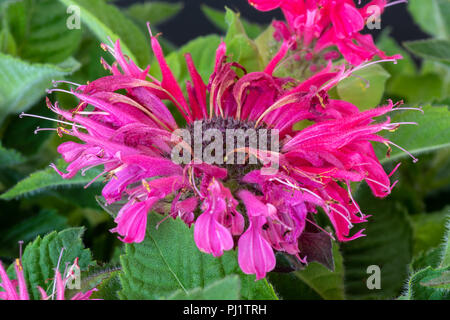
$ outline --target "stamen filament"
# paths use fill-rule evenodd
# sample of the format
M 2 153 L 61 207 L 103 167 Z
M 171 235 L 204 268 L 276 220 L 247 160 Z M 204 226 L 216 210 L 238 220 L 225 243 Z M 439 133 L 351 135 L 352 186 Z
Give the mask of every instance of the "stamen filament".
M 370 178 L 367 178 L 366 176 L 365 180 L 369 181 L 378 185 L 386 189 L 386 192 L 391 193 L 392 190 L 390 186 L 387 186 L 377 181 Z
M 52 84 L 55 88 L 59 83 L 63 83 L 73 85 L 79 87 L 82 85 L 74 82 L 63 80 L 52 80 Z
M 37 127 L 35 131 L 34 130 L 34 134 L 37 134 L 42 131 L 58 131 L 58 129 L 56 128 L 43 128 Z
M 57 265 L 55 269 L 55 277 L 53 285 L 52 296 L 52 300 L 54 300 L 56 289 L 56 272 L 59 272 L 59 268 L 65 247 L 62 247 L 60 253 L 58 260 Z
M 385 5 L 385 8 L 399 4 L 404 3 L 408 3 L 408 1 L 406 0 L 398 0 L 393 2 L 392 2 Z
M 401 150 L 407 154 L 413 159 L 413 163 L 416 163 L 420 160 L 416 158 L 412 155 L 412 154 L 405 149 L 396 144 L 391 141 L 388 141 L 389 144 L 391 144 Z
M 422 107 L 415 108 L 411 107 L 396 107 L 398 108 L 394 108 L 389 112 L 398 111 L 411 110 L 416 111 L 420 111 L 423 115 L 424 113 L 424 112 L 422 108 Z
M 77 127 L 86 130 L 86 128 L 80 125 L 73 123 L 55 119 L 41 116 L 30 114 L 29 114 L 22 112 L 19 116 L 20 118 L 27 117 L 31 117 L 46 120 L 59 123 Z

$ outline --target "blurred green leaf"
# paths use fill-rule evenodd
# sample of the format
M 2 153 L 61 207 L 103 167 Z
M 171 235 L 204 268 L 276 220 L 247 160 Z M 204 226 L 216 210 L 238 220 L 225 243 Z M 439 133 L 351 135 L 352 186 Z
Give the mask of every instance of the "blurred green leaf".
M 373 65 L 356 72 L 348 78 L 341 81 L 337 86 L 337 92 L 341 99 L 349 102 L 357 106 L 361 110 L 366 110 L 379 105 L 385 89 L 385 84 L 390 75 L 390 74 L 379 65 Z
M 141 243 L 135 244 L 127 244 L 125 254 L 121 256 L 122 271 L 120 277 L 123 289 L 119 294 L 122 299 L 155 299 L 169 297 L 175 290 L 180 290 L 186 294 L 191 290 L 197 288 L 203 288 L 229 275 L 239 275 L 241 282 L 241 297 L 245 299 L 277 299 L 272 287 L 265 279 L 256 281 L 254 275 L 244 275 L 237 264 L 237 254 L 233 251 L 225 252 L 223 256 L 219 258 L 200 252 L 193 241 L 193 230 L 189 228 L 180 220 L 167 219 L 156 230 L 156 226 L 164 217 L 153 213 L 148 216 L 148 226 L 145 240 Z
M 439 99 L 439 94 L 438 99 L 433 102 L 434 104 L 449 105 L 450 103 L 449 99 L 450 97 L 450 63 L 441 62 L 433 60 L 424 60 L 422 66 L 422 71 L 421 69 L 422 74 L 437 74 L 441 79 L 443 88 L 443 92 L 440 96 L 443 99 Z M 445 103 L 445 98 L 447 100 Z
M 68 29 L 67 22 L 70 16 L 65 7 L 57 1 L 51 0 L 22 0 L 10 4 L 6 6 L 4 15 L 9 29 L 17 44 L 17 55 L 26 60 L 31 62 L 50 63 L 57 64 L 69 58 L 78 48 L 81 38 L 81 30 L 77 29 Z
M 389 299 L 398 296 L 408 275 L 408 265 L 412 257 L 412 229 L 405 210 L 400 204 L 394 201 L 375 199 L 366 185 L 362 185 L 357 192 L 356 199 L 364 213 L 370 215 L 369 222 L 362 226 L 358 225 L 358 228 L 366 228 L 366 236 L 341 245 L 345 269 L 345 287 L 347 296 L 352 299 Z M 368 289 L 366 281 L 371 274 L 367 274 L 367 268 L 373 265 L 378 266 L 381 271 L 381 289 L 375 290 Z
M 410 53 L 399 46 L 393 38 L 389 37 L 389 30 L 381 34 L 377 44 L 380 49 L 387 52 L 394 52 L 402 55 L 403 59 L 398 60 L 396 64 L 387 63 L 382 66 L 391 74 L 391 78 L 387 80 L 385 96 L 386 99 L 391 98 L 398 100 L 403 100 L 407 104 L 430 103 L 439 101 L 449 95 L 450 91 L 450 65 L 444 62 L 435 60 L 424 60 L 420 71 L 418 70 Z
M 77 83 L 86 83 L 89 81 L 110 75 L 109 70 L 106 70 L 100 61 L 101 57 L 110 65 L 115 62 L 111 54 L 106 54 L 102 48 L 97 38 L 92 35 L 90 36 L 85 36 L 82 41 L 81 46 L 84 49 L 78 51 L 75 57 L 81 64 L 81 68 L 70 77 L 70 81 Z M 78 100 L 73 96 L 65 94 L 56 93 L 55 97 L 62 106 L 74 106 L 78 104 Z M 59 84 L 63 87 L 65 85 Z
M 412 215 L 411 219 L 414 232 L 414 257 L 421 252 L 426 252 L 433 248 L 439 246 L 445 233 L 445 223 L 447 218 L 450 213 L 450 207 L 446 207 L 442 211 L 433 213 L 427 213 Z
M 107 204 L 105 199 L 101 196 L 95 196 L 96 201 L 99 206 L 113 218 L 115 218 L 122 207 L 126 203 L 123 201 L 121 201 L 110 204 Z
M 67 223 L 67 218 L 59 215 L 53 210 L 41 210 L 38 214 L 21 221 L 17 223 L 11 228 L 2 232 L 2 236 L 0 242 L 3 245 L 9 245 L 14 244 L 19 241 L 30 242 L 38 236 L 54 231 L 58 231 L 69 227 Z
M 333 272 L 324 266 L 316 262 L 309 263 L 305 269 L 294 272 L 294 275 L 300 279 L 319 294 L 324 300 L 342 300 L 345 298 L 344 287 L 344 276 L 343 259 L 341 254 L 339 251 L 339 247 L 336 242 L 333 242 L 333 256 L 335 264 L 335 269 Z
M 6 200 L 35 194 L 45 189 L 65 186 L 67 187 L 85 185 L 94 179 L 98 175 L 102 172 L 99 168 L 94 168 L 87 172 L 85 176 L 82 176 L 81 173 L 77 174 L 73 179 L 64 179 L 52 168 L 48 168 L 43 170 L 33 173 L 27 178 L 21 181 L 15 186 L 0 196 L 0 199 Z M 67 165 L 63 160 L 59 160 L 56 164 L 58 168 L 63 170 Z
M 121 47 L 125 54 L 143 68 L 150 63 L 150 41 L 133 22 L 128 19 L 118 8 L 113 5 L 109 5 L 102 0 L 59 0 L 68 7 L 71 6 L 78 6 L 80 9 L 80 17 L 82 22 L 86 24 L 99 40 L 105 43 L 109 43 L 108 36 L 115 42 L 119 38 L 121 42 Z
M 243 66 L 248 72 L 259 71 L 263 69 L 262 61 L 263 61 L 255 42 L 249 38 L 240 19 L 240 15 L 227 8 L 226 15 L 225 17 L 228 28 L 226 36 L 224 40 L 227 46 L 227 53 L 233 61 L 237 62 Z
M 448 107 L 443 107 L 425 106 L 423 109 L 424 113 L 412 110 L 411 111 L 399 112 L 396 114 L 392 114 L 391 123 L 408 122 L 415 122 L 419 126 L 411 125 L 402 125 L 394 132 L 388 132 L 383 134 L 383 136 L 415 155 L 436 150 L 450 146 L 450 112 Z M 386 148 L 381 146 L 377 148 L 379 157 L 383 162 L 392 161 L 396 161 L 401 158 L 408 156 L 405 152 L 393 146 L 390 158 L 383 157 L 386 153 Z
M 434 39 L 428 39 L 426 40 L 420 40 L 414 41 L 404 42 L 404 46 L 410 51 L 418 56 L 429 59 L 445 62 L 450 62 L 450 41 L 446 40 Z
M 26 110 L 45 94 L 45 90 L 50 87 L 52 79 L 60 79 L 76 70 L 80 66 L 75 60 L 71 59 L 65 63 L 58 66 L 46 64 L 31 64 L 13 57 L 6 55 L 0 53 L 0 122 L 4 120 L 5 116 L 11 113 L 18 113 Z
M 382 50 L 389 53 L 394 53 L 402 55 L 403 59 L 399 59 L 396 63 L 387 63 L 383 64 L 383 68 L 391 74 L 391 77 L 387 81 L 387 93 L 389 96 L 389 90 L 390 84 L 396 76 L 403 74 L 414 76 L 417 74 L 417 69 L 414 61 L 411 56 L 411 54 L 398 44 L 395 39 L 390 36 L 391 29 L 387 28 L 383 30 L 377 41 L 377 47 Z
M 183 3 L 171 3 L 154 1 L 150 2 L 142 3 L 137 3 L 130 6 L 127 10 L 127 15 L 145 25 L 149 21 L 152 26 L 157 25 L 170 19 L 178 14 L 183 8 Z
M 41 118 L 29 117 L 20 118 L 17 114 L 12 114 L 6 118 L 0 130 L 0 135 L 3 145 L 7 148 L 16 150 L 28 158 L 23 166 L 14 167 L 21 170 L 25 168 L 24 173 L 30 172 L 43 165 L 47 165 L 49 161 L 53 160 L 58 154 L 55 147 L 50 148 L 49 143 L 51 138 L 55 136 L 60 139 L 56 133 L 51 131 L 40 132 L 38 135 L 33 132 L 39 127 L 44 128 L 53 127 L 50 121 Z M 41 99 L 27 111 L 27 113 L 49 118 L 54 118 L 56 114 L 46 106 L 45 99 Z
M 416 23 L 425 31 L 431 35 L 440 38 L 448 38 L 450 35 L 450 4 L 448 0 L 409 0 L 408 8 Z
M 226 21 L 226 12 L 210 7 L 206 5 L 201 5 L 201 9 L 207 18 L 219 29 L 225 32 L 228 28 L 228 25 Z M 253 39 L 257 37 L 262 31 L 262 27 L 256 23 L 252 23 L 241 18 L 240 19 L 245 30 L 249 37 Z
M 20 153 L 13 149 L 7 149 L 3 147 L 1 141 L 0 143 L 0 168 L 11 167 L 9 166 L 16 165 L 21 163 L 26 160 L 25 159 Z
M 177 291 L 168 297 L 169 300 L 238 300 L 240 296 L 240 283 L 239 276 L 235 275 L 232 275 L 216 281 L 209 285 L 203 288 L 196 288 L 187 292 L 184 292 L 180 290 Z
M 262 59 L 262 65 L 267 66 L 270 61 L 277 53 L 280 43 L 276 42 L 273 36 L 275 31 L 274 26 L 270 25 L 261 33 L 260 33 L 258 37 L 254 40 L 256 45 L 257 46 Z
M 405 99 L 406 104 L 430 103 L 443 97 L 443 82 L 440 76 L 434 73 L 420 75 L 420 74 L 414 76 L 401 74 L 396 76 L 390 84 L 390 93 Z
M 26 246 L 22 257 L 22 261 L 25 277 L 30 294 L 35 299 L 40 299 L 40 295 L 36 286 L 41 286 L 49 295 L 52 290 L 53 282 L 48 280 L 54 278 L 55 270 L 58 266 L 60 272 L 63 273 L 66 267 L 66 263 L 72 265 L 77 257 L 79 259 L 79 265 L 81 270 L 85 270 L 90 265 L 94 264 L 89 250 L 85 249 L 81 238 L 84 232 L 84 228 L 69 228 L 58 233 L 53 232 L 43 238 L 39 237 L 31 243 Z M 12 271 L 13 265 L 8 268 L 9 273 Z M 61 263 L 58 264 L 59 258 Z
M 17 51 L 17 46 L 15 41 L 12 35 L 9 30 L 9 29 L 4 27 L 0 32 L 0 52 L 2 52 L 11 55 L 16 55 Z
M 287 273 L 275 272 L 271 272 L 267 275 L 270 282 L 274 287 L 275 291 L 280 297 L 280 299 L 287 300 L 323 300 L 323 298 L 313 289 L 304 282 L 297 277 L 294 272 Z

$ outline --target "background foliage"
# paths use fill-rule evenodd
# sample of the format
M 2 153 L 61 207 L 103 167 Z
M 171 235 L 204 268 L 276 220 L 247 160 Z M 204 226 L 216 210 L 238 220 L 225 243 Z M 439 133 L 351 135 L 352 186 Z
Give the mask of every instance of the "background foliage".
M 114 225 L 110 216 L 96 199 L 102 183 L 83 188 L 99 172 L 93 171 L 70 180 L 62 180 L 47 164 L 55 161 L 63 166 L 55 149 L 62 139 L 50 132 L 33 133 L 36 127 L 50 127 L 48 122 L 35 118 L 18 119 L 22 111 L 49 117 L 55 117 L 45 106 L 44 95 L 53 78 L 82 83 L 106 75 L 99 62 L 100 55 L 110 62 L 110 57 L 100 49 L 99 43 L 120 38 L 123 50 L 142 66 L 153 62 L 145 22 L 149 20 L 155 33 L 161 24 L 176 17 L 184 6 L 180 3 L 151 1 L 120 8 L 105 0 L 0 0 L 0 222 L 0 260 L 9 265 L 18 254 L 18 240 L 26 241 L 23 258 L 28 286 L 50 288 L 51 269 L 55 267 L 62 247 L 64 247 L 62 267 L 78 256 L 83 270 L 82 290 L 98 286 L 95 297 L 109 299 L 415 299 L 449 299 L 450 285 L 450 253 L 448 241 L 450 181 L 450 122 L 448 106 L 450 102 L 450 3 L 445 0 L 410 0 L 408 10 L 418 26 L 428 35 L 427 39 L 397 43 L 385 28 L 378 38 L 378 46 L 390 53 L 400 52 L 405 58 L 397 64 L 377 65 L 361 71 L 359 76 L 370 81 L 369 89 L 359 77 L 349 78 L 338 85 L 333 95 L 354 103 L 363 110 L 375 107 L 387 99 L 402 100 L 409 106 L 423 106 L 424 113 L 404 112 L 395 115 L 395 121 L 416 121 L 419 127 L 403 127 L 394 133 L 387 133 L 390 139 L 414 153 L 421 160 L 415 164 L 401 152 L 394 150 L 390 159 L 385 158 L 386 149 L 376 149 L 388 172 L 401 160 L 402 165 L 394 177 L 400 181 L 390 196 L 383 200 L 375 200 L 364 186 L 354 188 L 361 207 L 373 216 L 365 226 L 367 237 L 345 244 L 333 243 L 334 272 L 313 261 L 306 269 L 288 273 L 272 272 L 266 280 L 254 281 L 254 276 L 243 275 L 237 265 L 236 252 L 229 252 L 219 259 L 200 253 L 193 242 L 192 231 L 179 221 L 167 221 L 156 231 L 157 216 L 151 215 L 146 240 L 140 244 L 124 245 L 107 231 Z M 179 47 L 160 37 L 170 66 L 181 83 L 188 78 L 183 53 L 190 52 L 205 82 L 213 68 L 212 57 L 222 36 L 227 44 L 229 54 L 250 71 L 261 69 L 271 56 L 266 43 L 271 37 L 271 27 L 242 19 L 234 10 L 218 10 L 203 2 L 202 12 L 222 33 L 202 36 Z M 76 5 L 81 9 L 81 30 L 66 29 L 67 6 Z M 369 290 L 366 284 L 370 264 L 381 267 L 381 290 Z M 77 104 L 67 96 L 54 94 L 64 107 Z M 159 70 L 152 67 L 154 75 L 158 76 Z M 38 292 L 33 289 L 32 294 L 35 299 Z

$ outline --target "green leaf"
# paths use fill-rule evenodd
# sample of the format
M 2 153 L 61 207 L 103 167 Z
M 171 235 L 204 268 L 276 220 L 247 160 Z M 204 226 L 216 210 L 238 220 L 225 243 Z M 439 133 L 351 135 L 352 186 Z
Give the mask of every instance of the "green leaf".
M 450 41 L 446 40 L 434 39 L 428 39 L 426 40 L 420 40 L 414 41 L 404 42 L 404 46 L 410 51 L 418 56 L 429 59 L 445 62 L 450 62 Z
M 395 77 L 396 73 L 415 75 L 417 72 L 416 66 L 409 52 L 408 52 L 398 44 L 397 44 L 396 40 L 389 35 L 389 29 L 388 32 L 383 32 L 380 36 L 377 42 L 377 47 L 382 50 L 386 52 L 394 52 L 398 54 L 402 55 L 403 59 L 399 59 L 396 63 L 387 63 L 383 64 L 383 68 L 388 71 L 391 75 L 391 77 Z
M 422 74 L 437 74 L 440 78 L 442 82 L 443 90 L 441 95 L 436 94 L 437 98 L 438 97 L 434 104 L 439 105 L 450 105 L 450 64 L 448 63 L 431 60 L 424 60 L 422 66 L 422 71 L 421 69 Z M 442 97 L 442 99 L 439 98 Z M 446 98 L 446 103 L 445 101 Z
M 382 50 L 390 54 L 392 53 L 399 54 L 404 58 L 399 60 L 395 63 L 387 63 L 383 64 L 383 68 L 389 72 L 393 78 L 396 73 L 414 75 L 417 73 L 417 69 L 415 63 L 410 54 L 410 53 L 397 43 L 397 41 L 392 37 L 390 28 L 386 28 L 381 34 L 377 40 L 377 47 Z
M 280 297 L 280 299 L 287 300 L 323 300 L 323 298 L 313 289 L 304 282 L 297 277 L 294 272 L 287 273 L 275 272 L 269 272 L 269 278 L 270 282 L 274 287 L 276 292 Z
M 120 271 L 113 271 L 115 272 L 111 273 L 109 278 L 103 280 L 97 288 L 97 291 L 92 294 L 91 298 L 94 299 L 115 300 L 119 300 L 120 299 L 118 293 L 121 289 L 122 287 L 121 286 L 119 277 Z
M 449 218 L 446 224 L 447 233 L 446 233 L 442 247 L 442 254 L 440 267 L 441 267 L 445 268 L 450 267 L 450 215 L 449 213 L 448 218 Z
M 121 42 L 121 47 L 125 54 L 142 67 L 144 67 L 149 64 L 151 59 L 150 52 L 149 40 L 134 23 L 127 18 L 117 7 L 108 4 L 101 0 L 59 0 L 68 7 L 73 5 L 80 7 L 80 17 L 82 22 L 86 24 L 99 40 L 105 43 L 109 43 L 108 36 L 115 42 L 119 37 Z
M 438 270 L 439 274 L 434 274 L 423 279 L 420 283 L 422 286 L 435 288 L 438 289 L 443 289 L 450 290 L 450 269 L 448 270 Z
M 224 41 L 227 46 L 227 53 L 235 63 L 236 61 L 243 66 L 248 72 L 259 71 L 263 69 L 262 58 L 254 41 L 249 38 L 240 19 L 240 15 L 227 8 L 226 9 L 226 21 L 228 25 L 228 30 Z
M 120 268 L 106 265 L 104 266 L 91 265 L 85 270 L 80 273 L 80 287 L 77 289 L 66 289 L 66 299 L 67 299 L 81 292 L 84 293 L 94 288 L 100 288 L 102 285 L 102 294 L 106 295 L 108 299 L 109 298 L 114 298 L 114 293 L 117 294 L 117 291 L 105 291 L 105 282 L 109 282 L 112 278 L 117 277 L 117 274 Z M 95 299 L 94 296 L 90 298 Z M 106 298 L 100 298 L 105 300 Z M 108 284 L 111 285 L 111 283 Z
M 66 218 L 57 214 L 55 210 L 41 210 L 38 214 L 21 221 L 2 233 L 2 238 L 0 242 L 3 245 L 10 245 L 19 241 L 27 242 L 31 241 L 40 235 L 44 235 L 49 232 L 61 230 L 69 227 Z
M 337 244 L 333 242 L 333 256 L 335 263 L 335 271 L 330 270 L 324 266 L 316 262 L 309 263 L 305 269 L 294 272 L 294 275 L 310 287 L 325 300 L 342 300 L 345 298 L 344 289 L 344 277 L 343 260 Z
M 167 219 L 156 230 L 156 225 L 164 218 L 160 215 L 151 213 L 149 217 L 146 239 L 140 244 L 126 244 L 125 255 L 121 256 L 122 271 L 120 277 L 123 289 L 119 294 L 122 299 L 159 299 L 168 297 L 175 291 L 180 290 L 187 295 L 190 290 L 197 288 L 204 288 L 229 275 L 239 275 L 241 283 L 241 298 L 246 299 L 277 299 L 271 285 L 264 279 L 255 282 L 255 275 L 245 275 L 240 271 L 237 261 L 237 254 L 233 251 L 225 252 L 221 258 L 215 258 L 199 251 L 193 240 L 193 230 L 189 228 L 180 220 Z
M 398 296 L 408 275 L 408 266 L 412 256 L 412 229 L 405 210 L 400 204 L 393 201 L 376 199 L 366 185 L 362 185 L 358 191 L 356 197 L 363 213 L 372 215 L 368 222 L 358 228 L 366 228 L 366 236 L 341 245 L 345 269 L 346 295 L 352 299 L 389 299 Z M 368 277 L 367 268 L 373 265 L 378 266 L 381 271 L 381 289 L 368 290 L 367 283 Z
M 408 282 L 406 299 L 413 300 L 450 300 L 450 221 L 447 221 L 447 231 L 443 242 L 441 246 L 432 252 L 439 254 L 439 263 L 434 262 L 430 265 L 412 275 Z
M 52 168 L 48 168 L 43 170 L 33 173 L 27 178 L 21 181 L 11 189 L 0 196 L 0 199 L 7 200 L 11 200 L 11 199 L 35 194 L 45 189 L 65 186 L 67 187 L 85 185 L 94 179 L 97 175 L 101 173 L 100 169 L 94 168 L 87 172 L 85 176 L 83 176 L 79 173 L 73 179 L 64 179 Z M 64 161 L 60 160 L 57 163 L 57 167 L 64 169 L 67 165 Z
M 21 170 L 25 169 L 24 173 L 28 173 L 36 168 L 47 164 L 56 157 L 59 156 L 56 150 L 56 143 L 52 148 L 49 144 L 51 138 L 56 141 L 58 138 L 61 143 L 61 138 L 55 132 L 49 131 L 37 134 L 33 134 L 37 127 L 45 128 L 49 127 L 49 121 L 41 118 L 29 117 L 20 117 L 16 115 L 12 115 L 7 118 L 2 128 L 2 134 L 0 135 L 3 145 L 7 148 L 16 150 L 28 159 L 23 166 L 15 166 L 15 169 Z M 55 113 L 46 106 L 46 100 L 42 98 L 25 112 L 32 114 L 48 118 L 55 118 Z M 26 169 L 25 165 L 30 165 Z
M 410 267 L 412 271 L 416 272 L 421 270 L 430 266 L 434 268 L 438 268 L 441 262 L 442 256 L 442 247 L 440 246 L 437 248 L 432 249 L 427 252 L 421 252 L 417 257 L 416 256 L 412 262 Z
M 95 196 L 95 199 L 98 205 L 113 218 L 116 218 L 117 215 L 120 210 L 125 204 L 123 201 L 117 202 L 111 204 L 107 204 L 105 199 L 101 196 Z
M 8 28 L 3 28 L 0 32 L 0 52 L 2 52 L 11 55 L 16 55 L 17 49 L 17 45 L 14 38 L 13 37 Z
M 54 278 L 55 270 L 57 267 L 62 248 L 64 248 L 59 265 L 59 271 L 63 273 L 67 263 L 72 265 L 75 259 L 79 258 L 79 265 L 81 270 L 86 269 L 89 265 L 93 265 L 91 254 L 89 250 L 84 248 L 81 238 L 84 232 L 84 228 L 69 228 L 58 233 L 53 232 L 43 238 L 39 237 L 31 243 L 26 246 L 22 257 L 22 261 L 25 277 L 30 294 L 35 299 L 40 299 L 40 295 L 36 286 L 41 286 L 48 294 L 51 293 L 53 282 L 48 280 Z
M 445 224 L 446 231 L 442 242 L 439 246 L 428 251 L 429 252 L 419 254 L 414 260 L 412 266 L 412 271 L 417 271 L 421 269 L 424 269 L 430 266 L 434 269 L 445 268 L 450 267 L 450 212 L 448 207 L 442 211 L 446 213 L 446 223 L 442 222 L 442 228 Z
M 357 106 L 361 110 L 366 110 L 378 106 L 384 93 L 386 80 L 390 77 L 390 74 L 384 70 L 381 66 L 377 64 L 356 72 L 348 78 L 341 81 L 337 86 L 337 91 L 340 98 Z
M 170 300 L 238 300 L 240 296 L 240 283 L 239 276 L 235 275 L 231 275 L 226 277 L 211 284 L 203 288 L 196 288 L 187 292 L 188 293 L 179 290 L 167 298 Z
M 450 17 L 449 19 L 450 5 L 448 0 L 410 0 L 409 3 L 408 8 L 416 23 L 425 31 L 431 35 L 441 38 L 448 38 L 450 35 Z
M 157 25 L 170 19 L 179 13 L 183 8 L 183 3 L 178 3 L 157 2 L 152 2 L 154 1 L 146 3 L 137 3 L 130 6 L 127 10 L 127 14 L 141 23 L 145 24 L 146 22 L 150 22 L 151 26 Z
M 444 269 L 440 269 L 436 270 L 430 267 L 422 270 L 413 275 L 409 281 L 408 286 L 409 284 L 408 297 L 411 300 L 450 300 L 450 290 L 448 290 L 449 286 L 449 282 L 450 266 Z
M 226 13 L 221 10 L 218 10 L 213 8 L 206 5 L 201 5 L 201 9 L 204 14 L 212 24 L 213 24 L 219 29 L 223 31 L 225 31 L 228 29 L 228 25 L 226 21 L 225 22 L 225 17 Z
M 414 76 L 402 74 L 395 76 L 389 86 L 389 93 L 396 96 L 403 98 L 405 103 L 409 104 L 430 103 L 443 97 L 443 82 L 440 76 L 434 72 L 421 75 L 419 74 Z
M 81 30 L 77 29 L 68 29 L 67 22 L 70 17 L 65 7 L 57 1 L 51 0 L 23 0 L 7 5 L 5 11 L 6 24 L 14 37 L 17 44 L 17 50 L 16 54 L 27 61 L 46 63 L 59 63 L 70 57 L 76 50 L 80 44 L 81 36 Z
M 432 213 L 428 213 L 412 215 L 411 218 L 414 234 L 414 256 L 418 255 L 421 252 L 426 252 L 440 245 L 445 232 L 445 223 L 448 216 L 450 212 L 450 207 L 448 207 L 443 210 L 439 212 Z
M 450 68 L 443 62 L 432 60 L 424 60 L 419 74 L 413 59 L 410 53 L 399 46 L 393 38 L 389 37 L 389 31 L 383 32 L 379 39 L 377 44 L 380 49 L 387 52 L 393 52 L 401 54 L 404 57 L 395 64 L 387 63 L 382 66 L 391 74 L 391 78 L 387 80 L 385 97 L 397 100 L 403 100 L 408 104 L 429 103 L 446 97 L 450 91 Z
M 443 21 L 445 29 L 445 33 L 448 40 L 450 37 L 450 2 L 447 0 L 436 0 L 437 2 L 439 12 L 443 18 Z
M 52 79 L 60 79 L 76 70 L 80 65 L 73 59 L 69 60 L 63 65 L 58 66 L 46 64 L 31 64 L 13 57 L 6 55 L 0 53 L 0 122 L 4 120 L 5 116 L 11 113 L 18 113 L 26 110 L 45 94 L 45 90 L 50 87 Z
M 402 125 L 399 129 L 394 132 L 389 132 L 382 135 L 415 155 L 436 150 L 450 146 L 450 113 L 447 107 L 442 107 L 426 106 L 423 108 L 424 114 L 417 111 L 410 111 L 400 112 L 396 114 L 392 114 L 391 123 L 406 122 L 416 122 L 419 126 L 411 125 Z M 390 158 L 384 158 L 381 162 L 393 161 L 397 161 L 401 158 L 408 155 L 404 152 L 394 147 L 393 148 Z M 377 148 L 377 153 L 381 160 L 386 153 L 386 148 Z
M 201 9 L 207 18 L 219 29 L 223 31 L 227 31 L 228 27 L 226 20 L 226 12 L 212 8 L 206 5 L 201 5 Z M 245 30 L 249 37 L 253 39 L 257 37 L 261 33 L 262 29 L 260 25 L 244 20 L 246 19 L 241 19 L 242 24 Z
M 3 147 L 1 141 L 0 143 L 0 168 L 10 167 L 11 166 L 19 164 L 25 161 L 25 159 L 20 153 L 13 149 L 7 149 Z
M 267 66 L 270 61 L 277 53 L 279 47 L 279 43 L 275 41 L 273 35 L 275 30 L 273 26 L 269 25 L 254 41 L 258 49 L 261 56 L 262 61 L 262 65 Z

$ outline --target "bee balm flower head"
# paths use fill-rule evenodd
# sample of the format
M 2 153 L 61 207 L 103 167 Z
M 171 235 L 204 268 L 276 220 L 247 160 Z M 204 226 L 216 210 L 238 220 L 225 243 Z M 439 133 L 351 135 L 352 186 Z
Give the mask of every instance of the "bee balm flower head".
M 379 19 L 385 8 L 391 5 L 408 1 L 395 1 L 390 3 L 386 0 L 373 0 L 361 8 L 357 8 L 353 0 L 249 0 L 250 4 L 260 11 L 269 11 L 277 8 L 281 8 L 286 18 L 286 22 L 275 21 L 273 25 L 276 31 L 274 35 L 277 40 L 292 41 L 296 44 L 292 46 L 299 58 L 306 60 L 329 60 L 338 58 L 339 54 L 335 51 L 330 51 L 329 48 L 336 48 L 349 63 L 356 66 L 377 56 L 383 59 L 393 58 L 402 59 L 400 55 L 389 57 L 375 46 L 372 35 L 361 33 L 368 21 Z
M 376 123 L 374 119 L 392 111 L 393 104 L 361 113 L 351 103 L 330 99 L 326 91 L 345 73 L 329 67 L 304 82 L 272 76 L 273 69 L 286 53 L 284 47 L 263 72 L 247 73 L 242 66 L 227 59 L 225 43 L 221 43 L 217 50 L 214 70 L 207 84 L 201 78 L 190 55 L 185 56 L 191 80 L 186 85 L 187 99 L 167 64 L 156 36 L 151 36 L 152 47 L 162 72 L 162 79 L 156 79 L 149 74 L 149 68 L 142 70 L 122 54 L 119 40 L 113 46 L 103 46 L 117 59 L 113 65 L 103 64 L 113 74 L 76 87 L 69 92 L 81 101 L 75 109 L 67 111 L 48 101 L 49 107 L 63 119 L 66 126 L 57 132 L 77 137 L 80 142 L 65 142 L 57 149 L 69 164 L 64 173 L 56 168 L 63 178 L 70 179 L 79 171 L 102 165 L 106 182 L 102 194 L 107 204 L 124 203 L 114 220 L 118 225 L 114 230 L 124 242 L 140 242 L 144 239 L 149 211 L 154 210 L 173 218 L 179 217 L 188 225 L 194 225 L 194 240 L 201 251 L 217 256 L 238 246 L 239 265 L 245 273 L 255 274 L 258 280 L 275 267 L 274 249 L 304 259 L 297 245 L 306 223 L 315 223 L 306 216 L 313 215 L 320 206 L 329 217 L 339 240 L 346 241 L 362 236 L 362 231 L 352 235 L 350 231 L 353 224 L 366 221 L 351 195 L 350 182 L 366 180 L 376 196 L 383 197 L 390 193 L 392 186 L 372 148 L 370 141 L 391 143 L 377 134 L 384 129 L 393 130 L 397 125 L 387 121 Z M 200 147 L 210 151 L 209 139 L 196 140 L 196 130 L 210 130 L 216 142 L 214 152 L 209 153 L 216 162 L 204 161 L 206 151 L 197 156 L 194 150 Z M 239 130 L 248 136 L 241 146 L 220 153 L 229 130 Z M 182 156 L 189 155 L 188 162 L 173 162 L 173 149 L 181 146 Z M 293 125 L 302 120 L 314 121 L 313 125 L 301 131 L 293 131 Z M 185 121 L 177 123 L 165 103 L 171 104 Z M 182 129 L 193 139 L 184 139 L 174 133 Z M 250 138 L 263 136 L 267 139 L 252 145 Z M 238 154 L 244 154 L 243 163 L 235 163 Z M 277 149 L 272 150 L 270 141 L 280 142 Z

